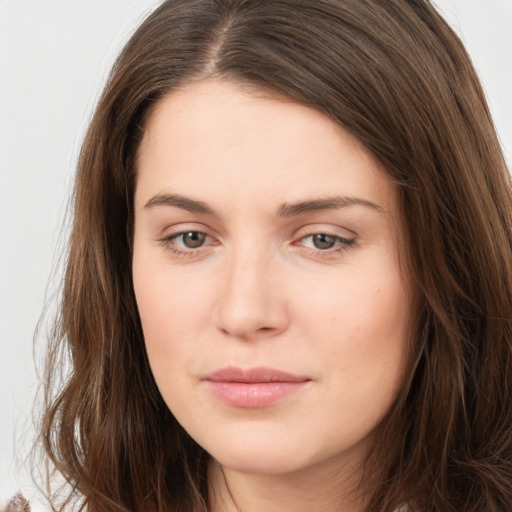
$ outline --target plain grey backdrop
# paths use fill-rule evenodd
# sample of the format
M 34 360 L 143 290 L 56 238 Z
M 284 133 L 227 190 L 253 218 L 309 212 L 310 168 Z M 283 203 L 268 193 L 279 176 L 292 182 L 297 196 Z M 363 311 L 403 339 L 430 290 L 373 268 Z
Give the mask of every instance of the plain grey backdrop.
M 151 0 L 0 0 L 0 505 L 20 489 L 33 500 L 33 510 L 45 510 L 38 502 L 24 460 L 33 437 L 32 407 L 38 384 L 33 355 L 33 334 L 44 305 L 47 291 L 50 299 L 59 282 L 58 248 L 65 240 L 65 231 L 62 227 L 80 143 L 94 106 L 113 60 L 132 31 L 160 1 Z M 512 0 L 435 0 L 436 4 L 464 41 L 480 74 L 510 167 L 512 161 Z M 41 339 L 35 356 L 41 353 Z

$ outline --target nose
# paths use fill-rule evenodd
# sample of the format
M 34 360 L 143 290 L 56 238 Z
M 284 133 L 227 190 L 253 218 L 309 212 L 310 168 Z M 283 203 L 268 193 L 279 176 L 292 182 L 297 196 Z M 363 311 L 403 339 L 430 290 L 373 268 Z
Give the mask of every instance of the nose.
M 278 266 L 270 257 L 247 251 L 235 255 L 226 262 L 226 266 L 221 277 L 222 283 L 219 289 L 219 300 L 216 312 L 216 319 L 217 327 L 225 334 L 243 340 L 273 337 L 283 332 L 287 328 L 289 321 L 287 302 L 285 298 L 286 292 L 278 277 L 280 273 Z

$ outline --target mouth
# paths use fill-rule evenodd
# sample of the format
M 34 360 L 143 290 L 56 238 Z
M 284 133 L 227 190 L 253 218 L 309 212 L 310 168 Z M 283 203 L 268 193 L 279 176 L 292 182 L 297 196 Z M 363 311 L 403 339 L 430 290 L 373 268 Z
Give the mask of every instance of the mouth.
M 242 408 L 259 408 L 268 406 L 281 401 L 287 397 L 299 391 L 310 382 L 310 378 L 293 374 L 272 368 L 261 367 L 246 369 L 227 367 L 214 372 L 203 379 L 214 396 L 230 406 Z

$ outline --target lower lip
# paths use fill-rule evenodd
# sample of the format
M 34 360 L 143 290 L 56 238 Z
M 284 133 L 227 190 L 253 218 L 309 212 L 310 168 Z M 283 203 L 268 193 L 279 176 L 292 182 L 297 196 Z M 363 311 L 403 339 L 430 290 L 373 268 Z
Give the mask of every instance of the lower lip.
M 290 395 L 294 394 L 305 386 L 308 381 L 292 382 L 284 382 L 280 381 L 270 382 L 253 382 L 249 383 L 233 382 L 221 382 L 208 380 L 207 382 L 214 395 L 227 404 L 235 407 L 246 408 L 258 408 L 271 405 Z

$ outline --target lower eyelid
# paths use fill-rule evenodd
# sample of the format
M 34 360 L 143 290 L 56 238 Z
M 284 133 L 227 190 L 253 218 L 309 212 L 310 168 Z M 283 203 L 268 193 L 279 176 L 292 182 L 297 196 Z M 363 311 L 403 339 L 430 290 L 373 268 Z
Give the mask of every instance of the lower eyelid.
M 356 246 L 355 241 L 351 241 L 350 243 L 344 244 L 339 244 L 329 249 L 318 249 L 310 247 L 303 246 L 298 248 L 303 252 L 306 257 L 310 257 L 321 260 L 337 260 L 354 249 Z

